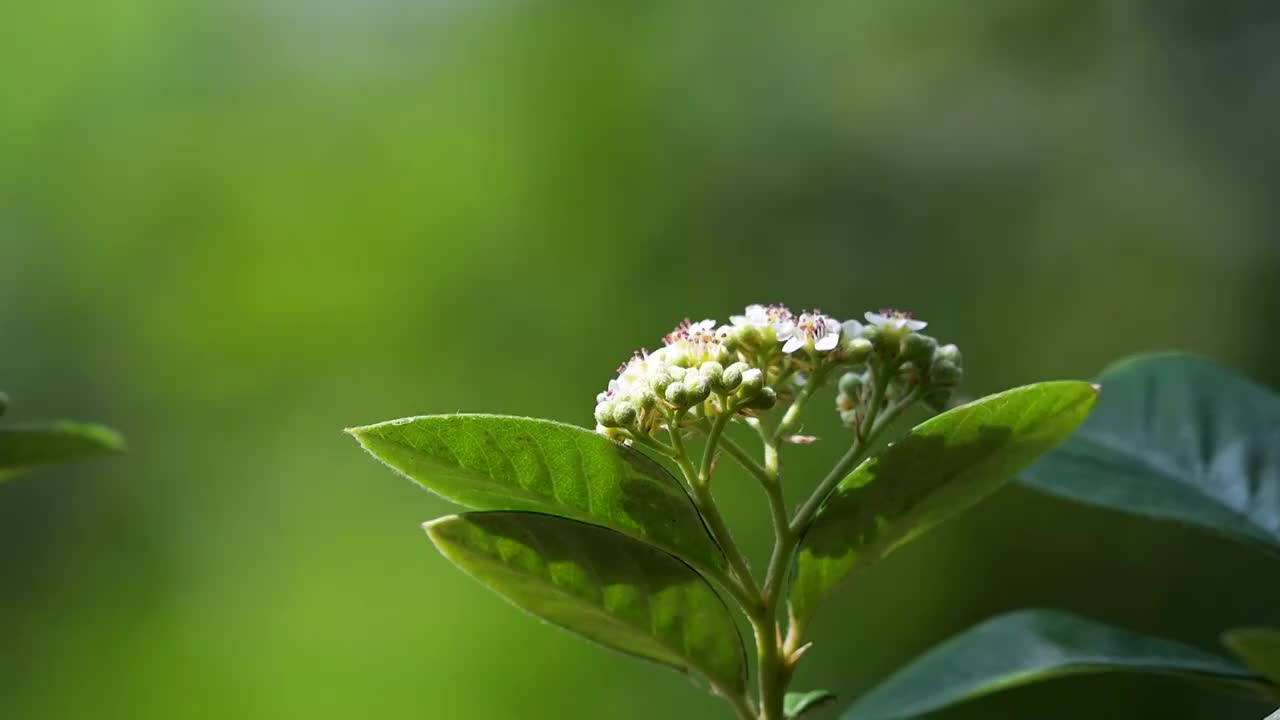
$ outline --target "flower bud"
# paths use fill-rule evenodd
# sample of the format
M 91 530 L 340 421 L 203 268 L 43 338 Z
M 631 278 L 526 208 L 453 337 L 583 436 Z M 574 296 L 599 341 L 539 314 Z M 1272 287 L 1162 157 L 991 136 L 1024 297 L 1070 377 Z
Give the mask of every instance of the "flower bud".
M 848 372 L 841 376 L 838 385 L 838 389 L 840 394 L 856 397 L 858 396 L 866 380 L 864 373 Z
M 717 391 L 721 391 L 721 381 L 724 373 L 724 369 L 720 362 L 713 361 L 709 361 L 704 363 L 700 366 L 699 371 L 704 378 L 708 381 L 712 389 Z
M 963 376 L 963 369 L 957 364 L 949 360 L 935 360 L 929 372 L 929 379 L 931 383 L 939 386 L 948 387 L 958 385 Z
M 759 347 L 764 340 L 759 329 L 751 325 L 744 325 L 736 328 L 736 332 L 732 336 L 741 346 L 754 349 Z
M 764 374 L 759 368 L 749 368 L 742 373 L 742 377 L 738 392 L 744 398 L 750 398 L 760 393 L 764 386 Z
M 950 361 L 958 366 L 962 364 L 962 356 L 957 346 L 953 344 L 947 344 L 937 348 L 934 355 L 934 361 Z
M 701 403 L 709 397 L 711 390 L 710 383 L 702 374 L 695 372 L 686 373 L 684 384 L 687 394 L 686 401 L 689 405 L 693 405 Z
M 777 402 L 777 395 L 775 390 L 770 387 L 762 387 L 758 393 L 746 406 L 746 409 L 767 411 L 775 406 Z
M 598 404 L 594 411 L 594 417 L 598 424 L 604 427 L 609 428 L 617 427 L 618 424 L 614 417 L 614 410 L 617 404 L 612 401 L 605 401 Z
M 919 369 L 926 372 L 938 347 L 937 341 L 931 337 L 915 333 L 910 333 L 902 337 L 900 344 L 900 354 L 903 359 L 911 362 Z
M 688 392 L 683 382 L 676 381 L 670 383 L 665 389 L 664 397 L 667 402 L 676 407 L 682 408 L 688 406 Z
M 673 383 L 674 379 L 671 375 L 664 371 L 655 374 L 650 380 L 650 387 L 656 396 L 664 396 L 665 392 L 669 385 Z
M 647 388 L 642 388 L 633 394 L 633 400 L 641 411 L 646 411 L 655 407 L 658 401 L 658 396 L 651 390 Z
M 961 353 L 953 343 L 939 347 L 935 352 L 932 365 L 929 371 L 929 379 L 934 384 L 946 387 L 958 385 L 963 376 Z
M 861 364 L 865 363 L 873 350 L 873 345 L 871 341 L 864 337 L 849 338 L 845 345 L 844 354 L 846 359 L 855 364 Z
M 720 391 L 726 393 L 731 393 L 739 387 L 743 379 L 743 373 L 751 367 L 743 362 L 736 362 L 725 368 L 720 381 Z
M 629 402 L 621 401 L 614 406 L 612 413 L 612 419 L 619 427 L 630 427 L 634 425 L 638 416 L 637 408 Z

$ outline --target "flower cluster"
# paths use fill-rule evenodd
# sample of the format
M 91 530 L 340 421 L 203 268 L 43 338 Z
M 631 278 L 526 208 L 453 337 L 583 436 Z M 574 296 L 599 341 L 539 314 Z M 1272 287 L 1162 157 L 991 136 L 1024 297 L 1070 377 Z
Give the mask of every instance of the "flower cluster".
M 692 323 L 687 319 L 663 338 L 663 346 L 654 352 L 642 350 L 617 369 L 617 376 L 597 398 L 595 414 L 598 431 L 621 440 L 651 434 L 663 426 L 693 424 L 723 413 L 751 415 L 770 409 L 815 371 L 843 365 L 853 370 L 841 384 L 840 410 L 848 420 L 869 400 L 853 384 L 866 381 L 872 373 L 891 367 L 895 374 L 889 392 L 902 396 L 917 384 L 949 388 L 959 380 L 959 355 L 953 346 L 938 347 L 937 341 L 917 333 L 927 325 L 905 313 L 887 310 L 865 314 L 866 325 L 856 320 L 840 321 L 817 310 L 796 314 L 782 305 L 751 305 L 724 326 L 710 319 Z
M 959 384 L 963 374 L 961 354 L 955 345 L 940 345 L 936 339 L 920 333 L 928 324 L 916 319 L 909 313 L 886 309 L 876 313 L 865 313 L 866 325 L 853 321 L 845 324 L 845 332 L 856 332 L 871 345 L 872 352 L 868 354 L 864 363 L 854 367 L 840 379 L 837 409 L 846 424 L 857 426 L 877 401 L 875 397 L 876 380 L 883 379 L 887 382 L 880 403 L 898 403 L 919 400 L 938 410 L 944 408 L 954 387 Z

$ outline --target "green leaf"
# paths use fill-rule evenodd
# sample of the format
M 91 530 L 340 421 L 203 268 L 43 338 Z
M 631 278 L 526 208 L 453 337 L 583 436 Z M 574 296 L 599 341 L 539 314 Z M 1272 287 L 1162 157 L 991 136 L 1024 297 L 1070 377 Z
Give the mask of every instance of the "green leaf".
M 806 692 L 788 692 L 784 698 L 784 715 L 789 720 L 800 718 L 807 713 L 834 702 L 836 697 L 833 693 L 823 690 L 814 690 Z
M 1097 391 L 1086 382 L 1058 381 L 1025 386 L 992 395 L 937 415 L 913 429 L 907 436 L 860 464 L 837 488 L 804 537 L 798 555 L 791 595 L 793 617 L 805 622 L 822 599 L 845 577 L 885 556 L 902 545 L 995 491 L 1042 454 L 1065 439 L 1085 418 L 1096 401 Z
M 1280 686 L 1280 629 L 1264 627 L 1234 629 L 1224 634 L 1222 638 L 1224 644 L 1250 667 Z
M 1049 610 L 1023 610 L 992 618 L 938 645 L 897 672 L 868 693 L 843 715 L 841 720 L 897 720 L 933 712 L 961 702 L 1011 688 L 1069 675 L 1117 672 L 1155 673 L 1179 676 L 1230 689 L 1258 692 L 1264 690 L 1259 678 L 1238 662 L 1167 639 L 1144 635 L 1061 612 Z
M 123 438 L 113 430 L 99 425 L 63 422 L 41 426 L 13 427 L 0 430 L 0 471 L 15 471 L 42 464 L 75 460 L 106 454 L 123 452 L 124 446 Z
M 698 674 L 720 693 L 739 696 L 744 692 L 746 665 L 744 648 L 728 608 L 703 577 L 678 558 L 655 547 L 606 528 L 544 514 L 516 512 L 478 512 L 444 517 L 423 525 L 439 550 L 460 568 L 519 607 L 540 618 L 616 650 Z
M 1132 514 L 1184 523 L 1280 553 L 1280 396 L 1248 379 L 1200 358 L 1182 355 L 1154 355 L 1129 359 L 1107 369 L 1100 378 L 1103 390 L 1098 410 L 1068 442 L 1033 466 L 1023 477 L 1029 486 L 1076 501 Z
M 9 400 L 8 396 L 4 393 L 0 391 L 0 415 L 3 415 L 6 411 L 9 404 Z
M 347 430 L 376 458 L 424 487 L 469 508 L 484 510 L 519 510 L 548 513 L 602 525 L 655 544 L 698 565 L 725 568 L 724 556 L 711 538 L 684 487 L 663 467 L 640 453 L 582 428 L 545 420 L 503 416 L 464 414 L 420 417 L 392 421 Z

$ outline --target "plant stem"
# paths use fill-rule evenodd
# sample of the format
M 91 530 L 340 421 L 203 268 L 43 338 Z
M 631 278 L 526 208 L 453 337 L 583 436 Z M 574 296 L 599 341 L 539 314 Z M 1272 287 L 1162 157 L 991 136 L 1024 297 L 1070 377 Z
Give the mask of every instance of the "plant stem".
M 720 443 L 727 453 L 732 456 L 735 460 L 767 489 L 772 480 L 767 470 L 734 441 L 728 437 L 722 437 Z
M 810 397 L 825 384 L 826 377 L 834 366 L 826 364 L 819 364 L 810 375 L 808 382 L 804 385 L 772 434 L 771 442 L 766 441 L 766 446 L 774 444 L 791 429 L 802 413 Z
M 775 618 L 775 607 L 769 603 L 759 615 L 751 620 L 757 644 L 758 665 L 760 696 L 760 720 L 784 720 L 783 707 L 786 688 L 789 680 L 789 676 L 781 655 L 778 628 Z
M 749 565 L 727 526 L 711 492 L 709 482 L 703 482 L 690 460 L 678 427 L 682 413 L 677 413 L 671 420 L 668 427 L 672 445 L 677 452 L 673 459 L 680 468 L 691 488 L 695 504 L 706 522 L 712 536 L 722 549 L 736 577 L 738 587 L 750 602 L 743 607 L 753 609 L 759 605 L 759 590 L 751 574 Z
M 876 373 L 871 402 L 866 416 L 857 428 L 854 441 L 840 459 L 797 512 L 790 525 L 794 534 L 801 535 L 836 486 L 862 457 L 874 436 L 884 425 L 875 423 L 880 412 L 886 390 L 896 368 L 890 366 L 887 370 Z
M 713 422 L 707 438 L 700 470 L 698 476 L 701 483 L 709 485 L 711 477 L 711 468 L 714 462 L 715 453 L 723 432 L 725 428 L 737 410 L 737 406 L 730 405 L 727 397 L 720 396 L 722 411 Z

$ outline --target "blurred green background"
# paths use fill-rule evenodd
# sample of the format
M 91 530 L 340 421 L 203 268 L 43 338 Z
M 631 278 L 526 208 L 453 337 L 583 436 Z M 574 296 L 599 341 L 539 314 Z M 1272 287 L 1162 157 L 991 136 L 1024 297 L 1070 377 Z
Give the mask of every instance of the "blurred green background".
M 682 316 L 725 318 L 749 302 L 779 301 L 850 317 L 884 305 L 909 308 L 965 351 L 972 396 L 1039 379 L 1088 376 L 1130 351 L 1193 349 L 1279 384 L 1280 4 L 1184 0 L 766 3 L 300 0 L 225 3 L 118 0 L 100 3 L 11 3 L 0 11 L 0 384 L 13 398 L 15 419 L 62 416 L 106 421 L 128 434 L 128 456 L 42 472 L 0 487 L 0 716 L 7 718 L 718 718 L 728 711 L 677 675 L 590 646 L 522 615 L 437 557 L 417 525 L 452 508 L 373 463 L 340 429 L 392 417 L 459 410 L 533 414 L 589 425 L 594 395 L 635 347 L 657 342 Z M 1060 607 L 1210 647 L 1226 626 L 1279 621 L 1280 566 L 1255 552 L 1193 532 L 1073 506 L 1014 487 L 896 556 L 827 606 L 796 687 L 830 687 L 848 700 L 934 641 L 997 611 L 1027 605 Z M 945 718 L 1255 718 L 1266 711 L 1159 678 L 1075 678 L 977 702 Z M 742 539 L 760 559 L 769 527 L 757 488 L 727 469 L 718 490 Z M 792 449 L 788 477 L 801 491 L 840 450 L 836 441 Z

